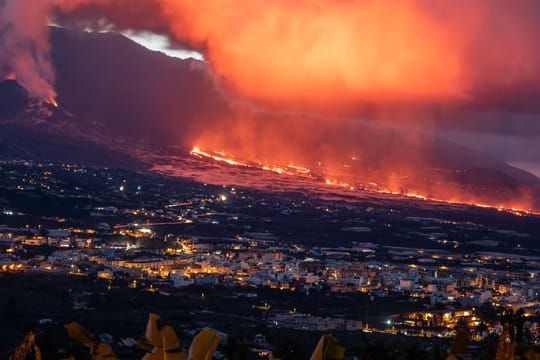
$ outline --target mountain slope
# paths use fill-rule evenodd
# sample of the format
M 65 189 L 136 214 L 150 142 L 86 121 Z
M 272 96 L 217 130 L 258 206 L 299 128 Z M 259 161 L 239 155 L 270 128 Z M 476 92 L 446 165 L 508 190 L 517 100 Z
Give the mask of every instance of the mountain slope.
M 104 124 L 112 134 L 123 136 L 131 136 L 148 141 L 154 144 L 169 144 L 187 139 L 209 119 L 225 114 L 228 110 L 228 103 L 213 86 L 211 77 L 205 69 L 205 64 L 192 59 L 182 60 L 169 57 L 161 53 L 150 51 L 119 34 L 111 33 L 86 33 L 52 28 L 53 60 L 57 73 L 57 88 L 61 105 L 86 121 L 98 121 Z

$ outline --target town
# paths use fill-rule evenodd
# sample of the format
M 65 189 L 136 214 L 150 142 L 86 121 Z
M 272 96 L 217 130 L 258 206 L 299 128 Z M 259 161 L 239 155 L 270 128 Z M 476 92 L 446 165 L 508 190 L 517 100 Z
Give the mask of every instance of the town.
M 0 163 L 0 305 L 16 302 L 18 311 L 32 307 L 26 321 L 59 321 L 76 316 L 89 320 L 96 311 L 123 310 L 112 304 L 130 299 L 134 319 L 142 319 L 142 310 L 181 311 L 193 321 L 186 321 L 184 330 L 190 335 L 205 326 L 246 336 L 254 353 L 264 356 L 285 341 L 275 337 L 276 330 L 306 333 L 332 332 L 341 335 L 345 344 L 356 334 L 416 339 L 428 345 L 450 346 L 458 324 L 467 324 L 475 345 L 504 330 L 497 317 L 510 312 L 523 318 L 524 333 L 530 343 L 539 342 L 540 249 L 534 248 L 540 219 L 534 215 L 504 214 L 496 210 L 462 206 L 441 208 L 429 202 L 419 207 L 412 199 L 340 201 L 319 199 L 294 192 L 279 193 L 174 179 L 156 174 L 68 164 L 11 161 Z M 14 282 L 22 285 L 42 281 L 51 293 L 39 299 L 22 299 Z M 47 301 L 48 296 L 56 298 L 55 306 L 34 309 L 31 301 Z M 118 331 L 130 340 L 138 335 L 119 325 Z M 123 341 L 124 348 L 135 342 Z

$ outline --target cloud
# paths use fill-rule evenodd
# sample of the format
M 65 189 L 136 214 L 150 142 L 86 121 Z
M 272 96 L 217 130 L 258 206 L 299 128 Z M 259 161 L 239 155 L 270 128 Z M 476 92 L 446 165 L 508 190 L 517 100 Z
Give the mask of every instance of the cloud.
M 0 0 L 0 67 L 3 71 L 3 78 L 17 78 L 19 82 L 31 92 L 32 96 L 41 99 L 48 99 L 55 96 L 55 92 L 52 86 L 55 78 L 49 55 L 50 49 L 47 32 L 46 15 L 49 9 L 48 1 L 39 2 L 23 0 L 18 1 L 6 0 Z
M 2 57 L 0 66 L 12 70 L 34 97 L 43 98 L 53 95 L 54 74 L 48 58 L 49 46 L 44 28 L 51 19 L 64 25 L 105 29 L 129 29 L 164 34 L 177 44 L 204 52 L 215 73 L 230 92 L 245 98 L 269 104 L 295 105 L 299 107 L 332 108 L 355 106 L 359 103 L 463 103 L 492 97 L 485 89 L 499 88 L 497 94 L 509 93 L 525 84 L 540 84 L 540 51 L 536 45 L 540 32 L 540 4 L 532 0 L 473 2 L 469 1 L 417 0 L 394 1 L 388 0 L 228 0 L 45 0 L 41 1 L 17 0 L 2 0 L 0 20 Z

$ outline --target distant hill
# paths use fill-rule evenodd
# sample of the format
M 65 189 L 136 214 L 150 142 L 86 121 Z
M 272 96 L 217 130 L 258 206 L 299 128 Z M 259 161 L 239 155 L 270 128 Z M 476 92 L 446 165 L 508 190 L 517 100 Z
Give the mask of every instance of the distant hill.
M 52 28 L 53 60 L 57 73 L 56 87 L 59 94 L 58 100 L 63 107 L 86 121 L 98 121 L 106 125 L 107 130 L 118 136 L 133 136 L 157 144 L 176 143 L 190 137 L 197 128 L 216 116 L 222 116 L 229 111 L 227 102 L 213 85 L 211 76 L 204 62 L 191 59 L 183 60 L 169 57 L 161 53 L 150 51 L 122 35 L 114 33 L 88 33 Z

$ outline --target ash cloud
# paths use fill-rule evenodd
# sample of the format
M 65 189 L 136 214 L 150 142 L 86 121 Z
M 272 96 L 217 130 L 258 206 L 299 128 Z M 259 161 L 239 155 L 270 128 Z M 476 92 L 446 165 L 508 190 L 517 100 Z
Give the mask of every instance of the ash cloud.
M 2 72 L 0 76 L 4 79 L 16 79 L 36 98 L 43 100 L 53 98 L 56 94 L 53 87 L 55 77 L 53 68 L 50 59 L 50 46 L 48 40 L 46 16 L 49 10 L 49 3 L 45 1 L 11 0 L 0 0 L 0 68 Z
M 533 84 L 540 83 L 540 51 L 536 43 L 540 33 L 540 3 L 532 0 L 517 0 L 510 4 L 504 0 L 486 2 L 427 0 L 409 0 L 397 2 L 388 0 L 301 0 L 297 1 L 207 0 L 199 1 L 175 0 L 0 0 L 1 57 L 0 66 L 13 72 L 35 98 L 53 97 L 54 72 L 50 64 L 48 37 L 45 27 L 50 20 L 72 27 L 150 31 L 167 35 L 177 44 L 204 52 L 214 71 L 232 93 L 264 104 L 319 108 L 353 107 L 362 102 L 393 103 L 475 102 L 476 97 L 484 103 L 517 89 L 538 89 Z M 498 89 L 496 95 L 485 91 L 493 88 Z

